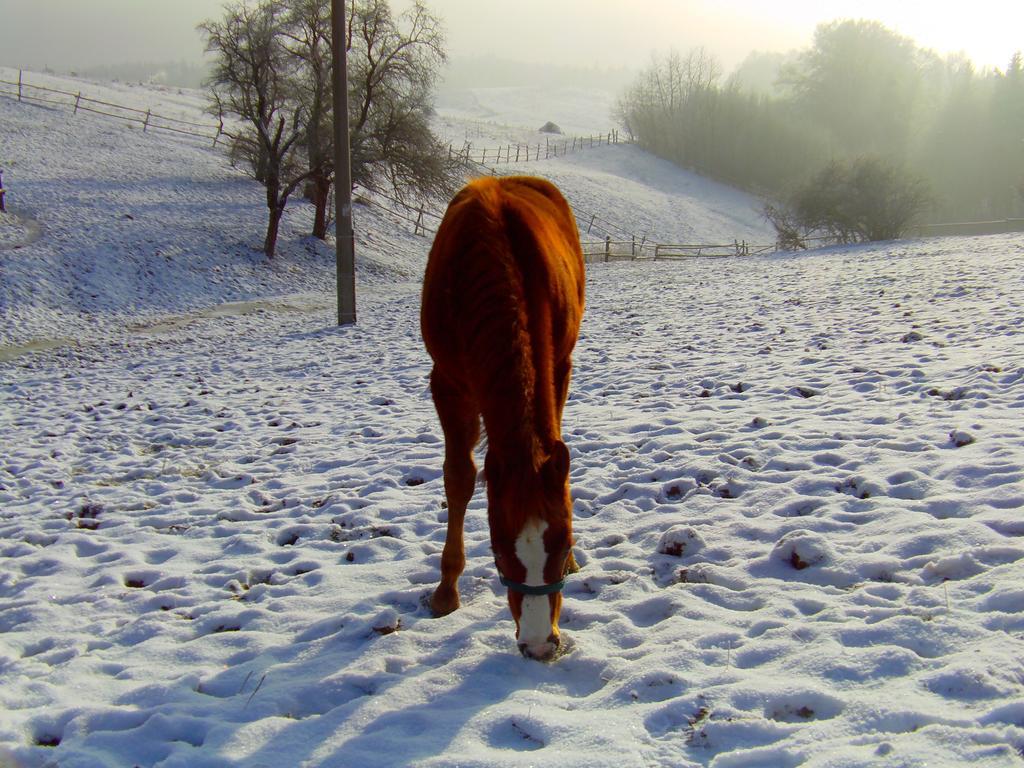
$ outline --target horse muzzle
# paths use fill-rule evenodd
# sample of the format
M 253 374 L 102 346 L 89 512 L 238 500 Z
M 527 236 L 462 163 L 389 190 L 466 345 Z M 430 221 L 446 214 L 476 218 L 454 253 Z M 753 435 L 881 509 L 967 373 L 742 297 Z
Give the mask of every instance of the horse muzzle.
M 540 643 L 535 643 L 519 642 L 518 645 L 521 654 L 526 658 L 544 662 L 552 661 L 555 658 L 560 645 L 560 639 L 558 635 L 552 634 L 547 641 Z

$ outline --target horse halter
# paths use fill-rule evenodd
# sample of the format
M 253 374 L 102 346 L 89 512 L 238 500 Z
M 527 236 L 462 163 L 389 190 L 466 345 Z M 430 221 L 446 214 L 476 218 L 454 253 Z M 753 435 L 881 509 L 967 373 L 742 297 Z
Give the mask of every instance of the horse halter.
M 536 586 L 525 584 L 509 580 L 499 571 L 499 579 L 501 584 L 512 591 L 518 592 L 524 595 L 537 596 L 541 596 L 548 595 L 562 591 L 565 585 L 565 577 L 554 583 Z
M 495 562 L 495 566 L 498 571 L 500 583 L 507 588 L 524 595 L 533 596 L 543 596 L 561 592 L 564 588 L 566 581 L 565 573 L 559 581 L 548 584 L 535 586 L 513 581 L 505 577 Z

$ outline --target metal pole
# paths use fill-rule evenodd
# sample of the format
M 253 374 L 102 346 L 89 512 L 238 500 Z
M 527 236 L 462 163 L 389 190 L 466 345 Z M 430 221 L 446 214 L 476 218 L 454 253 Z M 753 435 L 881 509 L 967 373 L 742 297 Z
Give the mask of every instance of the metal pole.
M 354 235 L 352 223 L 351 175 L 348 110 L 346 32 L 345 0 L 331 0 L 334 73 L 333 71 L 333 92 L 336 216 L 336 259 L 338 310 L 338 325 L 352 324 L 356 322 L 354 254 Z

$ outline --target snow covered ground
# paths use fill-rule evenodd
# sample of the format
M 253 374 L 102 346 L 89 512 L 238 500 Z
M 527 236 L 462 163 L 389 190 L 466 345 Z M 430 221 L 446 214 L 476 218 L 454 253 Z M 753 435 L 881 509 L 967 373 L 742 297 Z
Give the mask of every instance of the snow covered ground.
M 428 363 L 418 333 L 418 280 L 429 243 L 369 208 L 357 210 L 360 322 L 346 329 L 333 326 L 333 253 L 304 238 L 310 211 L 296 204 L 287 215 L 279 259 L 269 265 L 257 252 L 263 222 L 259 189 L 201 144 L 0 98 L 0 154 L 12 214 L 0 222 L 0 605 L 0 767 L 208 766 L 1014 766 L 1024 756 L 1024 236 L 933 239 L 734 260 L 593 265 L 564 433 L 570 449 L 580 572 L 568 582 L 562 627 L 570 652 L 549 666 L 520 658 L 489 550 L 482 488 L 469 509 L 462 610 L 432 619 L 420 604 L 436 580 L 445 524 L 439 432 L 427 389 Z M 619 146 L 522 168 L 554 178 L 574 201 L 636 230 L 732 239 L 761 227 L 753 201 Z
M 614 105 L 614 94 L 605 90 L 593 88 L 553 87 L 538 85 L 532 86 L 481 88 L 458 88 L 442 89 L 437 98 L 437 108 L 451 140 L 468 140 L 485 147 L 490 139 L 496 144 L 536 142 L 538 129 L 549 121 L 554 123 L 567 135 L 586 136 L 608 132 L 614 128 L 611 115 Z

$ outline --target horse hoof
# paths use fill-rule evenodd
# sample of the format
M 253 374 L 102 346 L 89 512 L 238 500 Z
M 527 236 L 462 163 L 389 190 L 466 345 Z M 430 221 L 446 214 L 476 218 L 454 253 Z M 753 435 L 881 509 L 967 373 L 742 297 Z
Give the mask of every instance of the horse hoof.
M 428 602 L 428 605 L 435 619 L 448 615 L 458 609 L 460 605 L 458 595 L 446 598 L 440 596 L 435 592 Z

